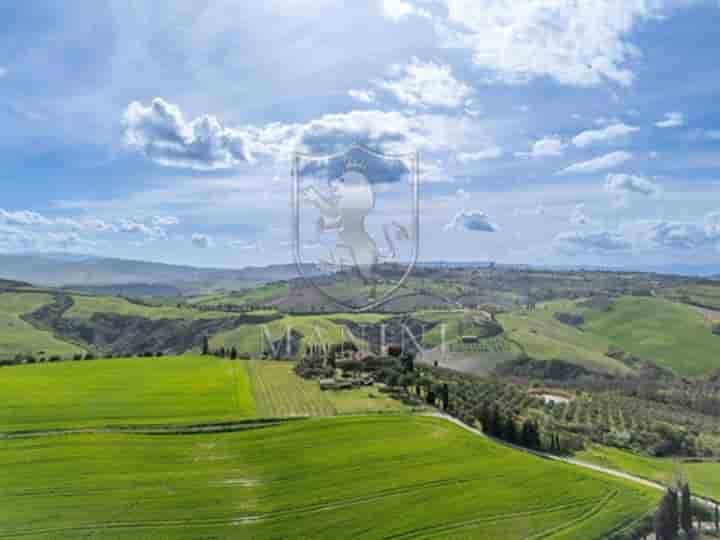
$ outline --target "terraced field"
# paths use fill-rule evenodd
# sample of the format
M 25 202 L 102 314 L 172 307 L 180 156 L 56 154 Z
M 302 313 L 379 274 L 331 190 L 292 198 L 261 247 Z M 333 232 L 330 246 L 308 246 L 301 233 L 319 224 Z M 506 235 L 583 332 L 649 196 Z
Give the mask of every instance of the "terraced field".
M 714 499 L 720 501 L 720 462 L 689 463 L 670 459 L 646 457 L 616 449 L 602 446 L 594 446 L 576 455 L 578 459 L 620 471 L 668 485 L 674 485 L 680 475 L 687 478 L 695 494 Z
M 0 498 L 3 506 L 1 538 L 74 539 L 81 538 L 127 539 L 148 538 L 179 539 L 224 538 L 405 539 L 409 538 L 508 540 L 531 538 L 599 540 L 629 523 L 654 505 L 659 494 L 613 479 L 501 447 L 441 419 L 401 415 L 304 421 L 235 433 L 171 436 L 151 436 L 106 434 L 0 440 Z
M 44 293 L 28 293 L 6 292 L 0 294 L 0 360 L 12 359 L 19 354 L 23 355 L 44 356 L 60 355 L 65 356 L 85 352 L 81 348 L 57 339 L 50 333 L 36 328 L 23 320 L 20 316 L 28 314 L 52 302 L 52 295 Z

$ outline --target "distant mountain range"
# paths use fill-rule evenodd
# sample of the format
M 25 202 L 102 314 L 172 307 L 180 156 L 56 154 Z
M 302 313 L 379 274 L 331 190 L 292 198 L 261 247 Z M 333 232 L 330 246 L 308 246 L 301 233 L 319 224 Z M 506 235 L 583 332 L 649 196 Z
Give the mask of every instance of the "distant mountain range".
M 237 270 L 231 269 L 202 268 L 142 261 L 66 254 L 0 254 L 0 279 L 23 281 L 39 286 L 66 287 L 101 294 L 151 295 L 166 296 L 173 293 L 178 295 L 197 294 L 220 289 L 235 290 L 253 287 L 274 281 L 298 278 L 298 271 L 294 264 L 242 268 Z M 305 274 L 314 274 L 320 271 L 313 265 L 306 265 Z

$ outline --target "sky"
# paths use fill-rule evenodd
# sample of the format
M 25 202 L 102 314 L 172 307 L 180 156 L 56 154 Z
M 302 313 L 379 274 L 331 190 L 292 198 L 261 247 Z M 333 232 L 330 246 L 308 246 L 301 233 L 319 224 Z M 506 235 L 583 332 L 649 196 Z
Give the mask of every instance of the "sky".
M 319 0 L 123 2 L 7 2 L 0 6 L 0 253 L 61 251 L 204 266 L 235 267 L 292 262 L 291 162 L 294 150 L 315 154 L 344 151 L 357 142 L 383 153 L 420 153 L 420 260 L 490 260 L 509 263 L 618 266 L 717 265 L 720 273 L 720 42 L 720 2 L 707 0 L 382 0 L 350 2 Z M 411 199 L 406 190 L 377 189 L 386 216 L 408 219 Z M 302 240 L 310 250 L 318 242 Z

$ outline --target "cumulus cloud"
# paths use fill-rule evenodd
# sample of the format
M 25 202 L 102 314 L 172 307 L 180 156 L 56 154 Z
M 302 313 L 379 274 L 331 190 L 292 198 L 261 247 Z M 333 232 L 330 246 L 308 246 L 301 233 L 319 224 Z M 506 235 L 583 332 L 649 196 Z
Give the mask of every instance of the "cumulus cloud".
M 450 66 L 438 64 L 433 62 L 423 62 L 414 56 L 407 65 L 396 65 L 391 68 L 391 72 L 399 74 L 401 78 L 395 80 L 378 82 L 378 86 L 389 91 L 400 101 L 411 106 L 440 106 L 452 108 L 461 106 L 472 92 L 471 88 L 454 77 Z
M 82 237 L 76 232 L 49 232 L 47 236 L 48 241 L 52 247 L 60 249 L 87 250 L 97 246 L 99 242 Z
M 228 242 L 228 246 L 234 249 L 249 250 L 253 250 L 262 251 L 263 247 L 261 242 L 249 242 L 245 240 L 233 240 Z
M 684 126 L 685 122 L 684 114 L 679 112 L 668 112 L 664 114 L 664 119 L 659 121 L 654 124 L 660 128 L 672 128 Z
M 475 64 L 489 72 L 491 80 L 509 83 L 523 83 L 535 78 L 549 77 L 561 83 L 583 87 L 593 86 L 609 81 L 625 86 L 632 85 L 634 76 L 629 67 L 629 62 L 641 55 L 639 49 L 627 39 L 640 22 L 663 15 L 665 3 L 642 0 L 613 0 L 589 3 L 572 0 L 538 0 L 530 2 L 508 2 L 504 0 L 438 0 L 447 6 L 447 20 L 437 22 L 447 45 L 472 49 Z
M 215 247 L 215 243 L 213 239 L 209 236 L 205 234 L 198 233 L 194 233 L 191 237 L 191 242 L 195 247 L 203 249 Z
M 614 168 L 619 166 L 631 159 L 633 157 L 631 153 L 624 151 L 616 151 L 590 160 L 573 164 L 561 170 L 556 174 L 591 173 Z
M 552 156 L 563 156 L 565 145 L 559 137 L 553 136 L 549 136 L 536 141 L 532 146 L 530 152 L 516 152 L 516 157 L 529 157 L 534 158 Z
M 644 195 L 654 195 L 659 191 L 658 187 L 650 180 L 641 176 L 622 173 L 611 173 L 606 176 L 605 186 L 605 190 L 611 193 L 624 195 L 630 193 L 636 193 Z
M 585 147 L 600 142 L 604 142 L 619 138 L 625 137 L 639 130 L 639 128 L 633 126 L 629 126 L 623 123 L 616 123 L 608 126 L 602 129 L 594 130 L 587 130 L 580 133 L 572 139 L 573 144 L 578 147 Z
M 348 95 L 355 100 L 360 102 L 367 103 L 372 103 L 376 101 L 376 95 L 375 91 L 371 90 L 358 90 L 352 89 L 348 91 Z
M 123 117 L 125 141 L 128 146 L 138 149 L 150 159 L 161 165 L 187 167 L 204 170 L 224 169 L 234 167 L 240 163 L 253 161 L 248 134 L 240 130 L 224 127 L 216 117 L 207 114 L 187 122 L 179 108 L 160 98 L 155 98 L 148 107 L 136 101 L 131 103 L 127 108 Z
M 14 225 L 48 225 L 52 222 L 49 219 L 38 213 L 30 210 L 8 211 L 0 208 L 0 220 L 7 224 Z
M 454 216 L 452 220 L 443 227 L 443 231 L 461 230 L 475 232 L 497 232 L 500 228 L 495 224 L 490 222 L 488 217 L 484 212 L 480 211 L 463 210 Z
M 474 152 L 462 152 L 457 154 L 457 158 L 460 163 L 465 163 L 484 160 L 494 159 L 502 156 L 503 152 L 499 146 L 493 146 Z

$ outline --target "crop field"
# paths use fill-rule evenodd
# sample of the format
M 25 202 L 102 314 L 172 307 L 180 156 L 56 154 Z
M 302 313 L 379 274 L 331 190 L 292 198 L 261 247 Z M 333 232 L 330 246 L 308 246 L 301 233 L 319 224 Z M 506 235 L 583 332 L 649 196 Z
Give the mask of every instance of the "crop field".
M 189 355 L 180 357 L 138 358 L 67 362 L 1 368 L 3 405 L 0 409 L 0 432 L 9 431 L 139 424 L 184 424 L 201 422 L 238 420 L 255 416 L 255 408 L 249 386 L 249 379 L 241 364 L 212 357 L 194 356 Z
M 530 538 L 599 540 L 634 521 L 656 503 L 659 494 L 612 478 L 537 458 L 492 443 L 442 419 L 401 415 L 308 420 L 236 433 L 161 436 L 102 434 L 0 440 L 0 499 L 3 505 L 1 537 L 51 539 L 101 538 L 119 540 L 143 538 L 183 539 L 270 538 L 359 539 L 398 538 L 511 540 Z
M 386 316 L 377 314 L 334 314 L 330 316 L 314 315 L 293 316 L 288 315 L 264 325 L 244 325 L 234 330 L 217 334 L 210 340 L 211 348 L 216 349 L 220 347 L 236 347 L 239 352 L 256 355 L 269 347 L 268 339 L 265 331 L 269 332 L 271 341 L 283 338 L 290 328 L 303 334 L 301 350 L 305 346 L 315 344 L 328 344 L 341 343 L 346 340 L 357 341 L 342 325 L 334 323 L 331 319 L 341 319 L 362 322 L 373 323 L 381 320 Z
M 29 293 L 8 292 L 0 294 L 0 360 L 11 359 L 19 354 L 36 356 L 69 355 L 77 353 L 84 353 L 83 349 L 55 338 L 52 333 L 38 329 L 23 320 L 21 316 L 32 312 L 52 302 L 53 298 L 50 294 L 42 293 Z
M 305 416 L 325 416 L 338 414 L 399 411 L 406 409 L 401 403 L 379 392 L 373 386 L 339 391 L 321 391 L 317 382 L 300 378 L 293 371 L 293 364 L 289 362 L 261 361 L 241 362 L 245 365 L 249 376 L 258 416 L 267 418 Z
M 617 300 L 609 311 L 586 310 L 585 314 L 586 322 L 582 327 L 587 332 L 603 338 L 631 353 L 650 359 L 663 366 L 674 369 L 678 374 L 692 376 L 701 375 L 720 366 L 720 337 L 712 334 L 710 323 L 699 313 L 688 306 L 657 298 L 622 297 Z
M 602 446 L 594 446 L 576 455 L 578 459 L 628 473 L 667 485 L 675 485 L 679 476 L 685 476 L 695 494 L 711 498 L 715 500 L 720 500 L 720 462 L 685 462 L 663 458 L 646 457 L 616 449 Z
M 322 392 L 317 382 L 303 380 L 292 371 L 292 363 L 268 361 L 231 361 L 210 356 L 187 355 L 174 357 L 109 359 L 29 365 L 1 368 L 3 405 L 0 409 L 0 432 L 115 426 L 189 424 L 237 421 L 258 417 L 267 418 L 395 411 L 406 410 L 402 404 L 371 387 L 367 387 L 338 392 Z

